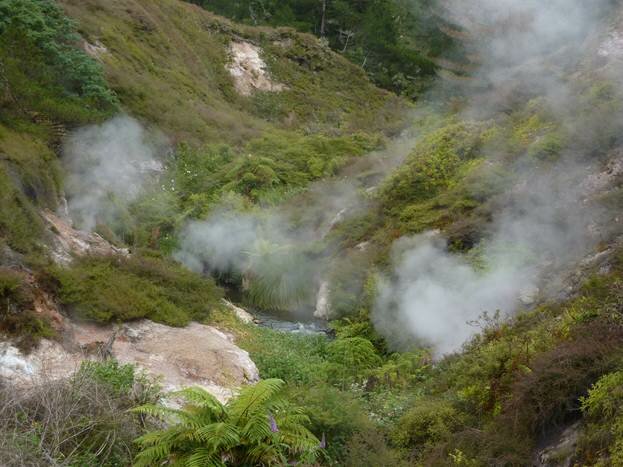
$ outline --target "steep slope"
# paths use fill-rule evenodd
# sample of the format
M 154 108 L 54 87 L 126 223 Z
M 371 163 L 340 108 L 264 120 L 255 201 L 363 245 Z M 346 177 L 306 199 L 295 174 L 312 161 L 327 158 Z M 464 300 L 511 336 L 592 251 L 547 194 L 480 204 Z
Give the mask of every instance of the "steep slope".
M 92 1 L 82 2 L 69 0 L 61 2 L 68 14 L 79 22 L 81 33 L 88 42 L 105 48 L 96 57 L 104 63 L 109 82 L 128 111 L 135 116 L 144 118 L 175 137 L 176 141 L 241 143 L 271 127 L 266 120 L 278 127 L 342 133 L 356 131 L 384 131 L 392 128 L 392 124 L 401 118 L 396 98 L 373 87 L 359 68 L 325 48 L 313 36 L 300 34 L 287 29 L 254 28 L 235 25 L 196 6 L 173 0 L 143 1 L 138 0 Z M 246 41 L 259 46 L 270 75 L 286 87 L 280 92 L 259 92 L 247 98 L 236 92 L 226 66 L 230 59 L 229 45 L 237 41 Z

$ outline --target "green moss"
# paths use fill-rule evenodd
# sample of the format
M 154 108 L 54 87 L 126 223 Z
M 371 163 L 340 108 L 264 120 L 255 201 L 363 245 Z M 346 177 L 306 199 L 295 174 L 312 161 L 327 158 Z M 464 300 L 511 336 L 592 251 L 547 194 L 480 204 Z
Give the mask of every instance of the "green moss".
M 56 283 L 56 290 L 61 301 L 75 316 L 98 322 L 125 321 L 142 318 L 147 318 L 170 325 L 179 326 L 186 325 L 191 319 L 200 320 L 207 319 L 212 308 L 217 307 L 222 294 L 211 279 L 206 279 L 190 272 L 178 265 L 164 260 L 142 256 L 135 256 L 129 259 L 121 258 L 86 258 L 78 260 L 73 266 L 67 269 L 55 268 L 49 272 Z

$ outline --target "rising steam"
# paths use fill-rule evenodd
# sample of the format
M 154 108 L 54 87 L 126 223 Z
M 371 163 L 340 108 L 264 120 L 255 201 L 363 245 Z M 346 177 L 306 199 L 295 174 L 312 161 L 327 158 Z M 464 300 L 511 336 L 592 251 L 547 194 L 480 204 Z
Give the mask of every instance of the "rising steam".
M 576 152 L 564 156 L 556 167 L 541 168 L 537 175 L 515 166 L 517 181 L 494 216 L 489 234 L 479 247 L 479 261 L 449 253 L 443 238 L 437 232 L 399 240 L 394 246 L 393 272 L 381 280 L 373 319 L 377 327 L 395 347 L 411 345 L 415 342 L 431 346 L 438 356 L 458 350 L 477 330 L 468 323 L 477 319 L 484 312 L 512 315 L 522 304 L 530 304 L 537 297 L 545 273 L 552 282 L 556 271 L 562 271 L 588 253 L 600 238 L 592 223 L 602 214 L 588 205 L 585 181 L 592 168 L 589 156 Z M 551 112 L 573 112 L 574 104 L 565 76 L 581 59 L 577 51 L 591 48 L 581 46 L 594 34 L 599 23 L 598 18 L 608 1 L 556 0 L 546 2 L 533 0 L 453 0 L 445 3 L 450 21 L 460 24 L 471 37 L 471 51 L 477 58 L 479 68 L 472 88 L 471 105 L 465 112 L 467 118 L 512 108 L 508 98 L 542 96 Z
M 100 125 L 88 126 L 75 131 L 68 139 L 63 149 L 63 160 L 68 176 L 66 183 L 66 191 L 70 213 L 80 227 L 91 231 L 98 222 L 110 222 L 114 221 L 120 209 L 137 198 L 149 178 L 163 169 L 160 159 L 166 145 L 162 136 L 148 131 L 136 120 L 127 116 L 118 116 Z
M 586 199 L 588 194 L 585 184 L 588 168 L 575 166 L 569 161 L 565 161 L 541 175 L 532 175 L 516 185 L 505 206 L 494 219 L 491 235 L 481 246 L 480 257 L 476 259 L 450 254 L 442 237 L 437 233 L 430 233 L 400 240 L 394 247 L 393 275 L 382 280 L 374 316 L 375 326 L 398 347 L 410 345 L 415 341 L 433 347 L 438 356 L 455 351 L 478 330 L 469 323 L 476 320 L 485 312 L 492 314 L 498 311 L 507 317 L 522 306 L 532 304 L 541 292 L 538 287 L 547 271 L 552 281 L 556 271 L 563 271 L 588 253 L 600 237 L 600 233 L 591 228 L 602 214 L 588 205 Z

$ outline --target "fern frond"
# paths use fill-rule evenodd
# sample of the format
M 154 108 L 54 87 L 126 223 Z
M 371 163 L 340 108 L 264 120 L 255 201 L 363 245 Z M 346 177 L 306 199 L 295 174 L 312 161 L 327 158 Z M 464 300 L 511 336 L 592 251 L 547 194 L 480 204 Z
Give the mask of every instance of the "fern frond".
M 205 389 L 200 387 L 191 387 L 171 393 L 174 397 L 180 397 L 195 404 L 197 404 L 200 410 L 209 410 L 214 412 L 215 416 L 220 417 L 225 413 L 225 408 L 223 404 Z
M 251 465 L 283 465 L 287 464 L 287 459 L 282 451 L 281 446 L 279 446 L 262 443 L 253 445 L 247 450 L 246 459 Z
M 187 467 L 225 467 L 226 465 L 218 454 L 211 450 L 203 448 L 200 448 L 195 450 L 192 454 L 186 457 L 183 464 Z
M 229 411 L 233 419 L 241 421 L 258 412 L 265 412 L 269 402 L 276 399 L 276 395 L 282 391 L 285 383 L 279 379 L 267 379 L 259 382 L 254 385 L 245 387 L 240 393 L 238 397 L 232 400 L 228 405 Z
M 221 422 L 202 427 L 195 431 L 194 434 L 196 440 L 204 442 L 214 450 L 221 449 L 228 450 L 240 443 L 240 436 L 238 428 L 235 426 L 227 423 Z

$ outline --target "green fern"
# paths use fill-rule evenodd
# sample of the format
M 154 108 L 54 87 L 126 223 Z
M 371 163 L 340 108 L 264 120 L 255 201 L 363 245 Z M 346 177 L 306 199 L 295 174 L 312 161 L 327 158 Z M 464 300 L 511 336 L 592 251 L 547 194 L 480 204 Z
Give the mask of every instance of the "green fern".
M 320 452 L 319 441 L 306 427 L 310 421 L 299 408 L 291 407 L 282 396 L 284 382 L 277 379 L 268 379 L 242 389 L 237 397 L 224 405 L 202 388 L 188 388 L 172 394 L 186 401 L 186 405 L 181 409 L 173 409 L 157 405 L 144 405 L 132 410 L 136 413 L 158 418 L 164 422 L 168 428 L 147 433 L 136 440 L 141 449 L 135 460 L 136 467 L 157 465 L 164 462 L 168 465 L 190 467 L 217 467 L 229 465 L 266 465 L 285 464 L 294 460 L 314 461 Z

